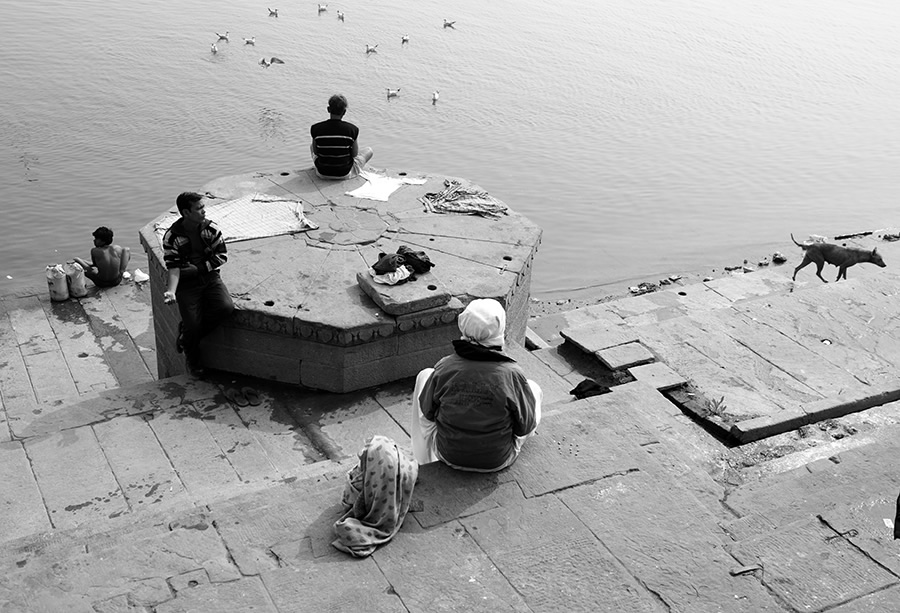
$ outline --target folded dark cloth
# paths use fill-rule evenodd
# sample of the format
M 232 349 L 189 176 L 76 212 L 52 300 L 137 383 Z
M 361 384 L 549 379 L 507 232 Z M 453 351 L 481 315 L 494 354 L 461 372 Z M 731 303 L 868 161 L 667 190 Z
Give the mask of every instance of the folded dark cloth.
M 611 391 L 609 387 L 602 385 L 591 379 L 585 379 L 568 393 L 574 395 L 577 399 L 581 399 L 593 396 L 605 394 Z

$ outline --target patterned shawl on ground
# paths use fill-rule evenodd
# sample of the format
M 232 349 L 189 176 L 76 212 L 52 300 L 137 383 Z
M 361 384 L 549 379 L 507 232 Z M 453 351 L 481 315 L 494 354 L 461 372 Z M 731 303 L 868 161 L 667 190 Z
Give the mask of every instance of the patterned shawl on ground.
M 395 442 L 387 437 L 375 435 L 359 453 L 359 464 L 348 473 L 348 481 L 342 493 L 342 502 L 347 510 L 343 516 L 334 523 L 335 540 L 331 543 L 336 548 L 357 557 L 365 557 L 371 555 L 379 545 L 389 542 L 400 528 L 407 513 L 418 473 L 418 464 L 397 446 Z

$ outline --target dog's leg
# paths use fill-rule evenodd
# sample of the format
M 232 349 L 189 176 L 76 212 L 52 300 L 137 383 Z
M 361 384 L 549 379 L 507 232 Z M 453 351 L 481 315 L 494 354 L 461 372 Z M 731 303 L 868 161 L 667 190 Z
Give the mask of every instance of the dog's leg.
M 816 275 L 824 282 L 827 283 L 827 280 L 824 279 L 821 274 L 822 271 L 825 263 L 824 260 L 816 263 L 817 267 Z
M 800 264 L 795 268 L 793 275 L 792 280 L 796 280 L 796 276 L 799 271 L 813 261 L 805 253 L 804 258 Z
M 845 281 L 846 279 L 847 267 L 845 266 L 840 266 L 838 270 L 838 274 L 836 280 L 837 281 L 841 280 L 842 276 Z

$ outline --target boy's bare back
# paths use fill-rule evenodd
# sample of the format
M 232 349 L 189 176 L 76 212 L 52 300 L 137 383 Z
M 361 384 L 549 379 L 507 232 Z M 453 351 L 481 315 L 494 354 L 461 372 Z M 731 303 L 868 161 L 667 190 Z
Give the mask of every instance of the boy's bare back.
M 91 252 L 93 264 L 96 269 L 96 274 L 93 270 L 86 271 L 86 275 L 97 285 L 115 285 L 120 282 L 130 259 L 130 248 L 124 248 L 119 245 L 112 244 L 102 247 L 94 247 Z

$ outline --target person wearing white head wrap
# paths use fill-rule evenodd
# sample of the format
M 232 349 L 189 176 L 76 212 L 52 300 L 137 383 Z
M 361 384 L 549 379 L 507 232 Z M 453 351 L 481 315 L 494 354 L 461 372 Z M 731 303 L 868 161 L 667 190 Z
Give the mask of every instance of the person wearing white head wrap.
M 458 325 L 462 335 L 462 339 L 488 348 L 503 348 L 506 319 L 506 314 L 501 304 L 493 299 L 477 299 L 472 301 L 458 318 Z
M 418 374 L 413 395 L 411 434 L 413 451 L 417 461 L 422 464 L 440 460 L 457 469 L 484 472 L 502 470 L 514 462 L 527 438 L 534 434 L 541 417 L 542 390 L 535 382 L 527 379 L 520 366 L 503 352 L 506 314 L 501 304 L 494 299 L 476 299 L 457 317 L 462 339 L 453 342 L 454 354 L 441 359 L 434 367 L 425 369 Z

